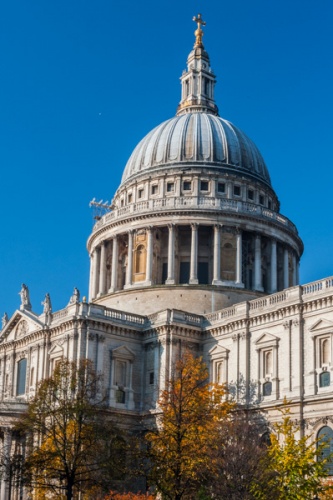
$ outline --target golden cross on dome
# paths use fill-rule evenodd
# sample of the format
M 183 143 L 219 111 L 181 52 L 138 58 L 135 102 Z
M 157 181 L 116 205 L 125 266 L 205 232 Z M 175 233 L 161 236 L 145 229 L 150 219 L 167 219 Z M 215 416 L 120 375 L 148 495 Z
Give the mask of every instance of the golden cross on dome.
M 201 26 L 205 26 L 206 24 L 206 22 L 202 20 L 202 16 L 199 12 L 198 16 L 194 16 L 193 19 L 194 22 L 196 22 L 198 27 L 194 34 L 195 34 L 196 39 L 195 44 L 195 46 L 202 46 L 202 38 L 204 33 L 203 32 L 201 28 Z

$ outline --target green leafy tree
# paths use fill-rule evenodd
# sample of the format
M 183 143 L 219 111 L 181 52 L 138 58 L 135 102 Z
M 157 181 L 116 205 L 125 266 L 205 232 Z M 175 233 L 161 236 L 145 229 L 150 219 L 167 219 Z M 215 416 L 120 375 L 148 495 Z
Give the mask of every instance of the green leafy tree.
M 268 474 L 264 482 L 257 482 L 253 487 L 253 491 L 255 498 L 264 500 L 273 498 L 277 500 L 312 500 L 319 497 L 327 491 L 330 486 L 326 484 L 324 479 L 327 475 L 325 468 L 327 459 L 320 459 L 324 443 L 313 441 L 312 436 L 308 435 L 298 438 L 300 427 L 293 422 L 290 414 L 290 410 L 285 401 L 285 406 L 282 410 L 282 420 L 274 425 L 275 433 L 271 433 L 271 443 L 268 449 L 268 453 L 264 460 L 263 464 L 266 468 Z
M 213 467 L 210 454 L 210 450 L 214 443 L 216 429 L 220 422 L 227 417 L 233 405 L 225 399 L 225 389 L 221 386 L 213 385 L 208 382 L 208 370 L 201 358 L 195 358 L 189 354 L 185 354 L 176 364 L 173 375 L 161 395 L 159 402 L 160 414 L 157 418 L 157 428 L 149 432 L 146 437 L 148 443 L 149 457 L 151 466 L 150 479 L 164 498 L 174 500 L 189 498 L 195 498 L 197 493 L 209 478 Z
M 79 366 L 68 361 L 61 361 L 56 367 L 51 378 L 41 381 L 35 396 L 29 403 L 27 411 L 21 417 L 17 427 L 22 434 L 26 436 L 27 452 L 23 468 L 23 479 L 41 499 L 46 493 L 48 498 L 65 498 L 69 500 L 79 492 L 86 492 L 98 485 L 107 492 L 112 486 L 112 479 L 119 478 L 124 468 L 125 442 L 120 432 L 111 421 L 106 410 L 106 399 L 102 393 L 101 378 L 94 371 L 89 361 L 82 361 Z

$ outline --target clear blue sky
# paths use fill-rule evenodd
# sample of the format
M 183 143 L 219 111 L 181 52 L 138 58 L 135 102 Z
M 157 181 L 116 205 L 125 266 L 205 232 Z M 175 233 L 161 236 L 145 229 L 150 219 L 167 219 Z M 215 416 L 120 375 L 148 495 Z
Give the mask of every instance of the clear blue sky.
M 204 40 L 217 79 L 216 98 L 221 115 L 243 130 L 256 142 L 266 161 L 274 187 L 281 201 L 281 212 L 296 224 L 306 247 L 301 266 L 301 282 L 306 283 L 332 274 L 333 224 L 332 197 L 333 45 L 332 40 L 333 0 L 281 0 L 277 2 L 235 0 L 231 1 L 167 0 L 123 1 L 89 0 L 11 0 L 3 3 L 0 21 L 1 58 L 0 63 L 0 153 L 1 179 L 0 316 L 5 310 L 10 316 L 20 304 L 19 292 L 22 281 L 29 286 L 33 308 L 36 313 L 42 313 L 41 303 L 46 292 L 50 293 L 54 311 L 65 306 L 75 285 L 85 295 L 88 289 L 89 262 L 86 245 L 93 221 L 89 201 L 93 198 L 110 200 L 119 184 L 123 168 L 137 142 L 156 125 L 173 116 L 180 98 L 179 79 L 194 41 L 192 16 L 200 12 L 207 23 Z

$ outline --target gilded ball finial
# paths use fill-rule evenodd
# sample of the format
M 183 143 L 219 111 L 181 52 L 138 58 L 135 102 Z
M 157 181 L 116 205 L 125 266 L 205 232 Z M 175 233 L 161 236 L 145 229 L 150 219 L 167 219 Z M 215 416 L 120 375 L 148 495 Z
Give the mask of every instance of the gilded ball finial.
M 197 29 L 194 33 L 196 38 L 194 47 L 203 47 L 202 38 L 204 33 L 201 27 L 206 25 L 206 22 L 202 20 L 202 15 L 199 13 L 198 15 L 193 17 L 193 21 L 197 23 Z

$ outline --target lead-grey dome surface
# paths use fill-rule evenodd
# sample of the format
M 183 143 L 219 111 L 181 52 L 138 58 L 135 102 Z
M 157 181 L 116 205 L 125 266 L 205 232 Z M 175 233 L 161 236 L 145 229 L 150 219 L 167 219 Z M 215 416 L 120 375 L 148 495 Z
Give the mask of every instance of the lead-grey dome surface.
M 203 168 L 217 168 L 237 174 L 250 176 L 271 185 L 269 174 L 263 158 L 255 144 L 243 132 L 228 121 L 212 114 L 200 112 L 193 112 L 174 117 L 162 123 L 145 136 L 136 147 L 128 161 L 123 174 L 122 183 L 139 173 L 164 167 L 183 166 L 193 166 Z

